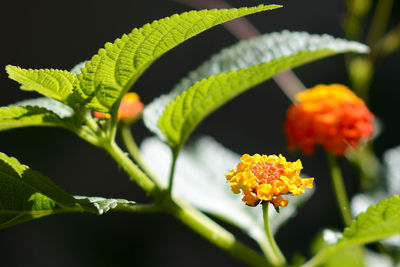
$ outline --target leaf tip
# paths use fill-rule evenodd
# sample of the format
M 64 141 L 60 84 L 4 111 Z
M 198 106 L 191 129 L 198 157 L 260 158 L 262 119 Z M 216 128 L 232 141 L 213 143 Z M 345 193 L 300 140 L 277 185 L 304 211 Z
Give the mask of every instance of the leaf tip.
M 268 6 L 272 9 L 282 8 L 283 6 L 284 5 L 272 4 Z
M 10 77 L 14 71 L 21 69 L 20 67 L 12 65 L 7 65 L 5 68 L 6 71 L 9 75 Z
M 279 8 L 283 7 L 283 5 L 275 4 L 271 4 L 267 5 L 263 4 L 261 4 L 256 7 L 254 8 L 259 8 L 265 10 L 270 10 Z

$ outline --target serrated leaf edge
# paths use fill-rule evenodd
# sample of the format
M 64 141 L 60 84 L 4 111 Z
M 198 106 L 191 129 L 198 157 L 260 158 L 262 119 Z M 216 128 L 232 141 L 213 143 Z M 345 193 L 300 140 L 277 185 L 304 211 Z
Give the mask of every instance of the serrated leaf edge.
M 107 54 L 107 50 L 112 49 L 125 39 L 130 38 L 129 35 L 135 33 L 144 33 L 148 28 L 152 28 L 152 26 L 177 17 L 183 17 L 193 13 L 199 14 L 203 11 L 237 11 L 253 9 L 260 9 L 248 14 L 253 14 L 259 12 L 273 9 L 281 7 L 280 5 L 265 5 L 261 4 L 253 7 L 247 7 L 227 9 L 195 10 L 184 12 L 180 14 L 175 14 L 169 17 L 166 17 L 146 24 L 140 28 L 134 28 L 130 33 L 122 35 L 122 37 L 115 39 L 114 43 L 107 42 L 104 47 L 99 49 L 97 54 L 93 56 L 85 65 L 85 67 L 81 68 L 81 72 L 78 76 L 76 88 L 84 88 L 80 85 L 86 74 L 87 75 L 96 75 L 98 69 L 100 65 L 94 66 L 92 62 L 100 60 L 102 55 Z M 133 83 L 145 70 L 148 66 L 160 56 L 181 43 L 179 43 L 167 49 L 160 54 L 156 55 L 152 59 L 140 64 L 135 63 L 138 55 L 136 53 L 133 60 L 136 71 L 132 76 L 130 81 L 127 81 L 125 85 L 119 84 L 118 79 L 107 81 L 117 86 L 117 91 L 120 91 L 119 96 L 111 107 L 101 99 L 96 98 L 101 107 L 86 100 L 94 98 L 97 92 L 91 92 L 87 94 L 76 89 L 76 98 L 80 100 L 86 107 L 97 111 L 109 113 L 111 108 L 118 103 L 118 99 L 120 100 L 122 96 L 129 88 L 125 88 L 127 84 Z M 199 34 L 208 28 L 185 36 L 185 40 Z M 97 87 L 96 86 L 94 79 L 90 80 L 93 88 Z M 95 72 L 89 72 L 90 68 L 95 68 Z M 118 61 L 117 59 L 114 65 L 117 65 Z M 114 66 L 114 77 L 116 74 Z M 141 48 L 139 44 L 137 48 Z M 156 54 L 154 50 L 152 54 Z M 215 26 L 221 23 L 217 23 Z M 149 36 L 147 34 L 143 36 Z
M 24 84 L 20 82 L 16 79 L 14 79 L 15 76 L 19 76 L 25 78 L 23 79 L 28 79 L 34 83 L 38 83 L 41 87 L 45 88 L 39 83 L 35 80 L 29 78 L 19 73 L 20 71 L 30 72 L 41 73 L 51 78 L 55 81 L 60 89 L 60 81 L 51 75 L 54 73 L 58 73 L 63 80 L 70 84 L 71 88 L 69 94 L 72 95 L 74 91 L 74 85 L 77 79 L 77 75 L 66 70 L 54 69 L 55 68 L 35 69 L 29 68 L 27 69 L 12 65 L 7 65 L 6 69 L 9 78 L 16 81 L 22 85 L 21 87 L 23 90 L 27 90 L 31 91 L 32 90 L 36 91 L 36 88 L 31 87 Z M 55 98 L 51 97 L 54 99 L 67 104 L 67 99 L 68 97 L 64 99 L 60 98 Z M 52 90 L 48 90 L 46 87 L 46 90 L 50 91 Z

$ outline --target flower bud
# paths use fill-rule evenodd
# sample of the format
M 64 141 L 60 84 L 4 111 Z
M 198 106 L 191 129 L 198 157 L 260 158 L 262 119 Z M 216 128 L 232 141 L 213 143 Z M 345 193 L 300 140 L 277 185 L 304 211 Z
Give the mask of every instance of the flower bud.
M 140 115 L 144 107 L 144 105 L 140 100 L 139 96 L 135 93 L 133 92 L 129 92 L 131 93 L 128 93 L 122 98 L 118 112 L 118 122 L 126 123 L 127 124 L 131 123 L 137 119 Z M 110 115 L 106 113 L 96 112 L 96 110 L 93 114 L 93 115 L 100 120 L 107 119 L 105 118 L 109 119 Z

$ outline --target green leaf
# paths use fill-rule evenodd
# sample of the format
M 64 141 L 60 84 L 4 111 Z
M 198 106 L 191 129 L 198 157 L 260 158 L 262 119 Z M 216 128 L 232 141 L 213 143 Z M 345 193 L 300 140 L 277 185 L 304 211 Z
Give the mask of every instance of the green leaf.
M 48 215 L 61 212 L 84 211 L 77 204 L 75 199 L 70 195 L 57 186 L 48 178 L 20 163 L 14 158 L 9 157 L 0 152 L 0 229 L 26 221 L 42 217 Z
M 198 208 L 216 217 L 237 227 L 247 234 L 255 240 L 260 243 L 266 242 L 266 239 L 261 208 L 257 208 L 246 206 L 241 200 L 241 196 L 232 193 L 224 175 L 240 161 L 240 155 L 233 152 L 223 146 L 210 137 L 203 136 L 183 149 L 177 161 L 175 172 L 174 184 L 172 193 L 177 196 Z M 153 137 L 145 139 L 141 146 L 141 151 L 145 161 L 151 169 L 161 180 L 164 186 L 168 186 L 169 172 L 171 164 L 171 152 L 168 146 L 157 138 Z M 307 200 L 313 194 L 314 190 L 308 190 L 307 193 L 299 196 L 288 196 L 289 204 L 287 207 L 281 209 L 279 215 L 271 208 L 269 216 L 271 229 L 275 234 L 282 225 L 297 213 L 298 207 Z
M 136 202 L 123 199 L 106 198 L 100 197 L 73 196 L 77 201 L 85 210 L 85 211 L 95 213 L 99 215 L 101 215 L 113 209 L 117 209 L 122 206 L 131 206 L 136 204 Z
M 283 71 L 327 56 L 350 51 L 362 53 L 368 51 L 367 47 L 359 43 L 334 38 L 327 35 L 312 35 L 302 32 L 291 32 L 285 31 L 281 33 L 267 34 L 254 39 L 240 42 L 236 45 L 223 50 L 186 77 L 167 95 L 162 96 L 146 107 L 144 114 L 144 119 L 147 127 L 169 143 L 172 148 L 177 149 L 181 146 L 191 132 L 207 115 L 239 94 Z
M 72 130 L 79 129 L 79 123 L 72 117 L 66 117 L 62 118 L 52 111 L 42 107 L 32 106 L 22 106 L 16 106 L 0 107 L 0 130 L 7 130 L 17 128 L 33 126 L 47 126 L 60 127 Z
M 81 69 L 85 67 L 86 63 L 90 61 L 86 60 L 84 61 L 83 61 L 75 65 L 70 71 L 70 72 L 75 74 L 77 75 L 82 73 L 81 70 Z
M 31 106 L 44 108 L 53 112 L 63 119 L 70 118 L 74 117 L 74 113 L 73 109 L 66 105 L 62 103 L 51 98 L 45 97 L 38 97 L 40 98 L 35 98 L 31 99 L 23 100 L 13 104 L 10 106 L 24 106 L 22 107 Z
M 361 267 L 366 266 L 364 263 L 364 249 L 359 246 L 355 246 L 344 250 L 340 250 L 335 253 L 331 254 L 329 258 L 325 262 L 323 265 L 325 267 L 348 266 Z M 328 229 L 324 229 L 320 235 L 319 233 L 313 241 L 311 247 L 311 251 L 313 255 L 317 254 L 318 252 L 327 247 L 332 243 L 336 243 L 338 239 L 341 235 L 339 232 Z
M 391 236 L 400 234 L 400 196 L 393 196 L 393 197 L 383 200 L 376 205 L 370 206 L 366 212 L 360 214 L 352 223 L 349 228 L 345 229 L 343 236 L 338 245 L 345 245 L 364 244 L 384 239 Z
M 8 65 L 6 68 L 10 78 L 22 84 L 21 89 L 31 91 L 35 91 L 43 95 L 54 99 L 66 104 L 69 102 L 69 98 L 72 94 L 74 84 L 76 79 L 76 75 L 67 71 L 52 69 L 41 69 L 37 70 L 29 69 L 23 69 L 19 67 Z
M 88 212 L 97 214 L 101 214 L 115 208 L 119 205 L 131 205 L 135 204 L 134 202 L 120 199 L 110 199 L 87 197 L 79 197 L 75 198 L 61 189 L 48 178 L 24 165 L 14 158 L 9 157 L 0 152 L 0 229 L 45 216 L 58 213 L 77 212 Z
M 370 206 L 366 212 L 359 214 L 349 227 L 345 229 L 343 236 L 336 244 L 328 247 L 317 254 L 310 262 L 309 266 L 314 266 L 318 264 L 321 264 L 329 258 L 332 254 L 349 247 L 366 244 L 388 238 L 389 237 L 400 234 L 400 197 L 397 195 L 383 200 L 378 203 L 378 204 Z
M 350 266 L 355 267 L 362 267 L 366 266 L 364 263 L 364 253 L 363 248 L 358 246 L 354 246 L 345 250 L 341 250 L 334 254 L 330 256 L 323 266 L 324 267 Z
M 210 10 L 191 11 L 165 18 L 146 25 L 138 29 L 134 28 L 130 34 L 124 35 L 113 43 L 107 43 L 104 49 L 100 49 L 97 55 L 93 56 L 82 70 L 82 74 L 78 75 L 78 82 L 77 86 L 78 92 L 77 96 L 81 102 L 85 103 L 87 108 L 96 110 L 102 112 L 110 112 L 111 109 L 116 107 L 122 97 L 145 70 L 158 58 L 163 54 L 184 41 L 214 26 L 233 19 L 261 11 L 268 10 L 280 7 L 276 5 L 258 5 L 260 6 L 250 8 Z

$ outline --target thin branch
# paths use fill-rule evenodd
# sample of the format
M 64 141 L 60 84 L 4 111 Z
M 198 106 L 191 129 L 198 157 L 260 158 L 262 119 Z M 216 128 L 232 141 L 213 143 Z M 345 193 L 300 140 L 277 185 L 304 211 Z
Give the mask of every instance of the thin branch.
M 366 41 L 366 44 L 372 48 L 374 48 L 375 45 L 378 40 L 383 34 L 387 26 L 388 21 L 389 19 L 393 4 L 393 0 L 380 0 L 377 5 L 370 29 L 369 30 Z
M 400 49 L 400 24 L 395 27 L 395 28 L 391 30 L 376 43 L 374 51 L 373 50 L 371 56 L 374 60 L 376 58 L 380 60 L 386 57 Z
M 139 166 L 151 179 L 157 186 L 161 188 L 162 186 L 161 182 L 160 181 L 150 170 L 145 162 L 142 157 L 139 149 L 131 133 L 131 130 L 129 125 L 121 125 L 119 132 L 122 140 L 128 152 L 133 159 Z

